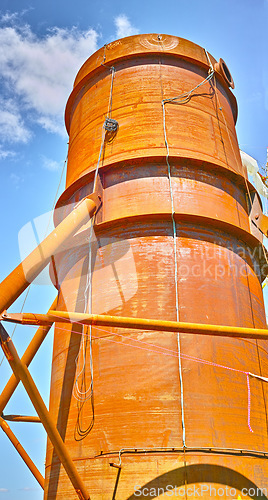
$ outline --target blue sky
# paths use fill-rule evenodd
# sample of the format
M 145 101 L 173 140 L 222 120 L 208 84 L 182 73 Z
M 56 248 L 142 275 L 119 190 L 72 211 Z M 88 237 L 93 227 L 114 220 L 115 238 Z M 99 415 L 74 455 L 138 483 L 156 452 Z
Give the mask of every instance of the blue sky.
M 205 0 L 125 1 L 119 0 L 107 1 L 77 0 L 73 2 L 58 0 L 0 0 L 0 73 L 1 83 L 0 106 L 0 146 L 2 234 L 0 279 L 4 278 L 19 262 L 18 232 L 27 222 L 52 209 L 66 154 L 68 138 L 64 128 L 64 109 L 76 73 L 83 62 L 98 48 L 114 39 L 138 33 L 165 33 L 189 39 L 204 47 L 218 59 L 222 57 L 228 65 L 236 85 L 234 92 L 238 102 L 238 114 L 237 133 L 241 149 L 256 158 L 260 166 L 266 165 L 266 149 L 268 145 L 268 49 L 267 44 L 268 0 Z M 38 500 L 42 498 L 42 491 L 4 435 L 0 431 L 0 500 Z M 13 424 L 12 428 L 40 469 L 44 472 L 45 446 L 45 434 L 38 424 Z M 31 371 L 46 401 L 48 401 L 52 334 L 31 366 Z M 24 311 L 46 312 L 56 293 L 52 286 L 32 286 Z M 22 388 L 19 388 L 6 409 L 8 413 L 34 414 L 33 410 Z M 24 351 L 33 333 L 32 328 L 16 328 L 14 340 L 20 354 Z M 0 387 L 4 385 L 10 371 L 5 359 L 0 368 Z M 16 312 L 21 308 L 22 298 L 12 308 Z

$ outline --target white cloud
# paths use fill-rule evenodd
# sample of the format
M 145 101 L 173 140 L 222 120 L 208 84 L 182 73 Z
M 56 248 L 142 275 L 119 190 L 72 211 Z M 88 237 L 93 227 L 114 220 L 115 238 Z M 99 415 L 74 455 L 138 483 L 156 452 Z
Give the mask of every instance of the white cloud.
M 0 488 L 0 492 L 8 492 L 9 490 L 5 488 Z
M 26 9 L 21 10 L 23 11 L 17 12 L 12 12 L 8 11 L 4 14 L 1 15 L 0 22 L 2 24 L 12 24 L 17 22 L 20 21 L 25 14 L 30 11 L 33 10 L 33 7 L 29 7 Z
M 123 14 L 119 14 L 114 20 L 116 27 L 116 36 L 117 38 L 121 38 L 137 34 L 139 33 L 138 29 L 132 25 L 127 16 Z
M 56 171 L 60 169 L 61 168 L 63 164 L 52 159 L 50 159 L 46 157 L 42 157 L 43 167 L 48 170 L 51 171 Z
M 16 153 L 14 151 L 8 150 L 4 148 L 0 144 L 0 160 L 4 160 L 9 157 L 12 158 L 10 157 L 15 157 L 16 155 Z
M 60 113 L 60 116 L 48 116 L 50 115 L 45 116 L 43 115 L 39 117 L 36 117 L 36 122 L 43 128 L 49 132 L 58 134 L 64 137 L 68 134 L 67 133 L 64 126 L 63 125 L 63 119 Z
M 31 136 L 31 134 L 29 130 L 26 126 L 18 107 L 15 102 L 11 99 L 0 99 L 0 134 L 3 142 L 15 143 L 19 142 L 23 143 L 27 143 Z
M 25 12 L 8 12 L 0 16 L 0 60 L 2 97 L 0 97 L 0 160 L 15 155 L 5 144 L 26 143 L 32 138 L 34 131 L 34 126 L 37 125 L 49 132 L 58 134 L 65 137 L 64 114 L 65 105 L 71 90 L 76 73 L 84 62 L 97 48 L 98 33 L 94 29 L 90 29 L 82 31 L 75 27 L 67 28 L 52 27 L 42 36 L 37 36 L 29 25 L 23 21 L 22 16 Z M 117 37 L 123 37 L 139 33 L 123 13 L 114 19 Z M 47 163 L 43 166 L 51 170 L 56 170 L 56 163 Z
M 16 12 L 12 13 L 8 11 L 9 12 L 7 12 L 1 16 L 0 22 L 3 24 L 8 23 L 12 23 L 18 19 L 18 13 Z
M 97 32 L 92 29 L 81 31 L 74 27 L 69 29 L 51 28 L 43 38 L 37 37 L 28 25 L 15 26 L 13 21 L 16 17 L 16 13 L 7 13 L 1 20 L 10 21 L 10 26 L 0 27 L 0 59 L 1 75 L 5 90 L 5 96 L 10 106 L 12 94 L 13 109 L 5 109 L 1 117 L 0 137 L 6 142 L 27 142 L 30 137 L 30 133 L 25 126 L 23 118 L 39 124 L 43 128 L 49 131 L 64 134 L 63 118 L 66 101 L 71 90 L 74 78 L 81 65 L 97 48 Z
M 24 488 L 20 488 L 19 491 L 39 491 L 39 488 L 31 487 L 22 487 Z

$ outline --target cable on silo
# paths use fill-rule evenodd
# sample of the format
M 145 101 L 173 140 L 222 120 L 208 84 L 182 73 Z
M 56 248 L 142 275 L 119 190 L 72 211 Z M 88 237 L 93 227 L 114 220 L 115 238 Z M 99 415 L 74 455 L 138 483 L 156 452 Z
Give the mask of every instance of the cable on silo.
M 73 395 L 82 405 L 87 401 L 93 397 L 93 365 L 92 342 L 92 326 L 86 327 L 83 324 L 82 337 L 78 354 L 75 361 L 77 369 L 81 352 L 82 354 L 82 367 L 76 377 L 73 390 Z M 111 80 L 109 97 L 107 114 L 102 127 L 102 133 L 101 144 L 93 182 L 93 193 L 95 193 L 100 163 L 103 156 L 103 153 L 106 136 L 106 132 L 116 132 L 118 127 L 118 122 L 111 117 L 112 111 L 112 100 L 115 68 L 102 64 L 103 66 L 108 68 L 111 72 Z M 92 313 L 92 249 L 93 229 L 95 221 L 95 214 L 90 223 L 90 228 L 88 246 L 88 269 L 86 283 L 84 293 L 84 312 Z M 86 379 L 85 375 L 86 365 L 87 344 L 84 337 L 88 338 L 86 331 L 89 331 L 89 345 L 90 367 L 90 385 L 88 389 L 82 390 L 82 386 L 86 384 Z M 79 387 L 79 379 L 82 378 L 81 389 Z M 104 52 L 104 62 L 105 60 L 105 50 Z
M 191 98 L 193 94 L 198 88 L 207 83 L 214 77 L 214 69 L 206 49 L 205 50 L 209 63 L 208 76 L 196 86 L 192 89 L 173 98 L 162 99 L 163 129 L 164 133 L 164 138 L 166 150 L 166 161 L 168 169 L 168 175 L 171 203 L 171 211 L 173 232 L 174 250 L 175 276 L 176 311 L 177 321 L 179 321 L 179 308 L 178 285 L 178 268 L 177 257 L 176 228 L 174 204 L 174 199 L 172 185 L 171 167 L 169 161 L 169 148 L 166 127 L 166 120 L 165 105 L 169 103 L 186 104 Z M 183 447 L 186 448 L 186 433 L 185 424 L 184 401 L 183 378 L 182 373 L 181 352 L 180 335 L 179 332 L 177 337 L 178 341 L 179 372 L 181 392 L 181 409 L 182 421 L 183 443 Z M 162 98 L 163 96 L 163 88 L 162 90 Z
M 171 214 L 173 235 L 174 257 L 174 272 L 175 290 L 176 312 L 176 318 L 179 322 L 179 308 L 178 285 L 178 276 L 177 253 L 177 245 L 176 224 L 174 216 L 175 213 L 174 208 L 174 202 L 172 185 L 171 174 L 171 169 L 169 161 L 169 147 L 167 138 L 166 127 L 165 105 L 165 101 L 163 98 L 163 91 L 161 77 L 161 71 L 160 74 L 160 79 L 162 98 L 161 104 L 162 106 L 163 122 L 163 126 L 164 138 L 166 150 L 166 160 L 168 172 L 168 178 L 170 191 L 171 207 Z M 177 337 L 178 352 L 179 370 L 179 374 L 181 397 L 181 406 L 182 432 L 183 448 L 186 448 L 186 435 L 185 426 L 184 403 L 184 392 L 182 371 L 181 354 L 180 334 L 178 332 Z M 161 70 L 161 60 L 160 62 L 160 72 Z
M 167 103 L 171 103 L 176 101 L 179 104 L 183 104 L 187 103 L 190 99 L 194 91 L 208 82 L 213 78 L 215 70 L 214 69 L 211 63 L 210 59 L 209 58 L 210 63 L 210 67 L 208 72 L 208 76 L 195 87 L 189 91 L 181 94 L 175 97 L 166 99 L 163 99 L 162 103 L 166 104 Z M 206 49 L 203 49 L 206 51 L 207 57 L 209 57 L 207 53 Z
M 175 288 L 176 310 L 176 319 L 179 323 L 179 308 L 178 285 L 178 275 L 177 252 L 177 243 L 176 224 L 174 216 L 175 214 L 174 205 L 174 201 L 172 185 L 171 174 L 171 169 L 169 161 L 169 149 L 166 130 L 165 104 L 165 100 L 162 100 L 163 122 L 163 127 L 165 144 L 167 153 L 166 157 L 166 161 L 168 169 L 168 178 L 170 191 L 171 205 L 171 213 L 173 233 L 174 259 L 174 270 Z M 185 426 L 184 403 L 184 393 L 182 372 L 181 353 L 180 334 L 178 333 L 177 337 L 178 349 L 179 371 L 180 384 L 181 392 L 181 405 L 182 427 L 182 431 L 183 447 L 186 447 L 186 433 Z

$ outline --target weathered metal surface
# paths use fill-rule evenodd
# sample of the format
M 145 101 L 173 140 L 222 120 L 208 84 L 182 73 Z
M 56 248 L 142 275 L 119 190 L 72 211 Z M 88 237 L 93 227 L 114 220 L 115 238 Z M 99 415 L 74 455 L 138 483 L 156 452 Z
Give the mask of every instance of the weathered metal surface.
M 165 156 L 165 147 L 163 133 L 163 120 L 161 106 L 162 99 L 172 98 L 190 90 L 200 84 L 207 75 L 209 64 L 203 62 L 203 66 L 181 59 L 179 55 L 162 52 L 159 46 L 158 54 L 123 62 L 112 61 L 116 71 L 114 79 L 113 106 L 119 126 L 115 141 L 106 144 L 103 165 L 109 165 L 127 159 L 134 160 Z M 167 106 L 166 116 L 167 120 L 167 130 L 171 156 L 196 159 L 218 164 L 236 172 L 242 172 L 240 156 L 234 131 L 234 118 L 230 103 L 230 93 L 217 79 L 217 90 L 219 98 L 219 105 L 224 111 L 227 128 L 221 110 L 215 111 L 215 91 L 211 84 L 200 90 L 185 106 L 175 102 Z M 69 153 L 69 165 L 75 164 L 74 168 L 68 169 L 67 186 L 84 172 L 95 168 L 99 152 L 99 139 L 97 131 L 101 128 L 108 109 L 111 79 L 111 72 L 108 67 L 99 65 L 101 72 L 91 81 L 90 74 L 76 97 L 71 110 L 67 106 L 67 116 L 71 115 Z M 89 98 L 92 104 L 87 105 Z M 206 59 L 205 51 L 202 59 Z M 139 86 L 139 96 L 136 90 Z M 172 126 L 172 122 L 177 126 Z
M 181 395 L 177 336 L 158 332 L 127 330 L 105 326 L 92 328 L 93 395 L 82 402 L 74 398 L 90 387 L 90 370 L 89 337 L 85 337 L 86 355 L 84 376 L 81 346 L 83 326 L 58 322 L 55 330 L 51 387 L 50 412 L 94 500 L 115 498 L 119 500 L 134 499 L 135 486 L 171 485 L 185 488 L 206 483 L 215 489 L 222 485 L 236 487 L 239 495 L 243 487 L 266 488 L 268 472 L 267 459 L 245 453 L 205 452 L 198 447 L 234 448 L 260 451 L 267 450 L 267 384 L 258 379 L 250 380 L 252 434 L 249 428 L 247 372 L 268 377 L 266 342 L 180 334 L 186 445 L 197 449 L 183 455 Z M 162 100 L 190 91 L 207 77 L 210 64 L 205 50 L 188 41 L 166 35 L 140 35 L 117 41 L 101 49 L 86 62 L 78 74 L 66 111 L 66 121 L 70 136 L 66 190 L 56 206 L 64 208 L 54 216 L 57 224 L 79 200 L 92 191 L 93 179 L 103 139 L 103 125 L 111 97 L 111 65 L 115 69 L 112 90 L 112 116 L 120 125 L 113 138 L 106 136 L 99 165 L 98 184 L 102 204 L 96 216 L 91 245 L 92 265 L 89 264 L 89 228 L 83 228 L 75 237 L 73 247 L 55 257 L 59 295 L 58 310 L 83 313 L 90 312 L 87 308 L 89 284 L 87 273 L 92 268 L 92 313 L 176 321 L 175 266 L 171 199 L 164 137 Z M 213 79 L 198 88 L 184 104 L 165 103 L 166 134 L 169 148 L 176 229 L 177 282 L 179 321 L 256 328 L 266 328 L 261 280 L 267 271 L 258 235 L 252 235 L 249 220 L 251 187 L 246 184 L 235 131 L 236 101 L 222 75 L 216 71 Z M 48 441 L 46 465 L 45 499 L 75 498 Z M 117 463 L 121 448 L 148 450 L 147 454 L 123 454 L 121 474 L 108 463 Z M 182 451 L 172 456 L 172 448 Z M 184 489 L 179 497 L 188 497 Z

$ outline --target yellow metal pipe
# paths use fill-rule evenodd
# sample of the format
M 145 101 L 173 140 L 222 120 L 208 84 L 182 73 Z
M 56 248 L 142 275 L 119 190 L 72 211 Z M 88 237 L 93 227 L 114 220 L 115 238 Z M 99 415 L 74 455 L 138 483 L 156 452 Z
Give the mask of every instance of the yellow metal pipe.
M 22 362 L 28 367 L 47 335 L 54 321 L 51 321 L 48 325 L 44 326 L 40 326 L 35 333 L 33 337 L 21 359 Z M 3 390 L 0 396 L 0 415 L 3 411 L 19 383 L 19 381 L 13 373 Z M 58 300 L 56 296 L 56 298 L 50 307 L 50 311 L 56 309 Z
M 0 285 L 0 313 L 7 309 L 21 294 L 38 275 L 48 263 L 52 255 L 56 253 L 67 239 L 75 234 L 80 227 L 90 218 L 94 215 L 97 205 L 97 198 L 95 194 L 84 199 L 32 252 L 10 273 Z
M 3 419 L 6 421 L 18 422 L 37 423 L 41 423 L 41 421 L 39 417 L 35 416 L 31 416 L 13 415 L 4 415 L 2 414 Z
M 42 488 L 44 489 L 44 478 L 31 459 L 13 432 L 10 428 L 6 421 L 1 417 L 0 418 L 0 425 L 2 429 L 5 433 L 17 451 L 36 479 Z
M 103 315 L 87 314 L 81 313 L 52 310 L 45 314 L 26 313 L 20 314 L 4 314 L 2 319 L 6 321 L 32 325 L 39 324 L 47 324 L 50 322 L 79 323 L 87 325 L 105 326 L 146 330 L 152 330 L 187 333 L 218 336 L 246 338 L 268 339 L 268 329 L 253 328 L 230 326 L 193 323 L 137 318 Z
M 45 429 L 58 457 L 62 464 L 80 500 L 90 500 L 90 497 L 86 488 L 78 473 L 76 468 L 55 424 L 49 413 L 37 388 L 27 367 L 20 359 L 12 341 L 2 324 L 0 324 L 0 341 L 2 349 L 16 377 L 20 379 L 26 390 Z
M 148 319 L 110 316 L 89 314 L 73 313 L 61 311 L 48 311 L 48 318 L 57 322 L 64 320 L 75 322 L 79 322 L 90 325 L 111 326 L 125 328 L 141 329 L 176 332 L 221 336 L 251 338 L 268 339 L 268 329 L 261 329 L 237 327 L 218 325 L 201 324 L 181 322 Z
M 48 316 L 49 310 L 47 314 L 24 313 L 7 313 L 6 311 L 1 315 L 0 319 L 5 321 L 19 324 L 24 325 L 38 326 L 42 327 L 46 327 L 50 329 L 54 322 L 54 320 Z

